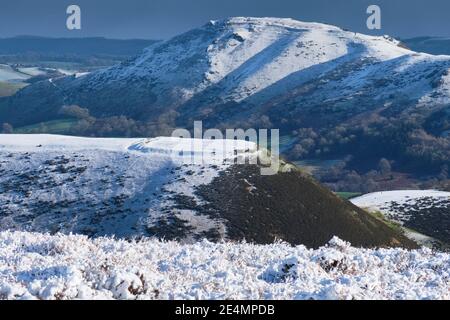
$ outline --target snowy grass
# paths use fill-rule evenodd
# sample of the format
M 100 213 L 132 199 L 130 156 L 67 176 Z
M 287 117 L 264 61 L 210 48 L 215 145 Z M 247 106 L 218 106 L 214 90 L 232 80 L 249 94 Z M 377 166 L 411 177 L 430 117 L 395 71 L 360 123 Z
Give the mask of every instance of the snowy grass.
M 336 238 L 332 239 L 328 246 L 315 250 L 309 250 L 302 246 L 293 247 L 282 243 L 267 245 L 237 244 L 229 243 L 215 244 L 205 241 L 190 245 L 146 239 L 139 242 L 129 242 L 107 238 L 90 239 L 79 235 L 52 235 L 9 231 L 0 233 L 0 297 L 4 299 L 450 299 L 450 255 L 425 249 L 410 251 L 399 249 L 358 249 Z

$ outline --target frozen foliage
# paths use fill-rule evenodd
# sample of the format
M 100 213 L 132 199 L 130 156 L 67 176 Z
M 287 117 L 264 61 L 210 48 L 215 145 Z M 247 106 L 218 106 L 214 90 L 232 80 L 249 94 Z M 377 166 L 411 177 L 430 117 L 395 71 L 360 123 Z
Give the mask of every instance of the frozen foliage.
M 190 245 L 146 239 L 139 242 L 129 242 L 107 238 L 99 238 L 92 240 L 80 235 L 49 235 L 45 234 L 7 231 L 0 233 L 0 297 L 6 299 L 450 299 L 450 255 L 425 249 L 410 251 L 399 249 L 384 249 L 372 250 L 355 248 L 337 238 L 333 238 L 327 246 L 314 250 L 309 250 L 302 246 L 293 247 L 286 244 L 259 245 L 231 243 L 215 244 L 205 241 Z

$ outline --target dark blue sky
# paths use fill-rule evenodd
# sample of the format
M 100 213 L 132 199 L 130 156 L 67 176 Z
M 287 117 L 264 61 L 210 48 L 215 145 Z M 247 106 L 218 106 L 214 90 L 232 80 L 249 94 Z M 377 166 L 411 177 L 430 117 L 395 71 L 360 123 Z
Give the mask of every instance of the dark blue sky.
M 450 37 L 450 0 L 225 0 L 221 1 L 215 0 L 0 0 L 0 38 L 18 35 L 38 35 L 58 37 L 63 36 L 103 36 L 113 38 L 131 38 L 164 39 L 203 24 L 212 19 L 219 19 L 231 16 L 263 16 L 288 17 L 306 21 L 313 21 L 329 23 L 364 33 L 373 33 L 366 28 L 366 7 L 371 4 L 379 4 L 382 9 L 382 33 L 402 37 L 429 35 Z M 65 26 L 66 16 L 65 10 L 69 4 L 78 4 L 82 10 L 82 31 L 68 31 Z

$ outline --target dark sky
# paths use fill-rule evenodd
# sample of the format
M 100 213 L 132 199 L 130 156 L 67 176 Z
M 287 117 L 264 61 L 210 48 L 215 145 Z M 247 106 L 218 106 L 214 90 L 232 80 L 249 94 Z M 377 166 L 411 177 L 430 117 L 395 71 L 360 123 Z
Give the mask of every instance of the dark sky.
M 398 37 L 409 37 L 429 35 L 450 37 L 450 0 L 221 0 L 59 0 L 0 0 L 0 37 L 7 37 L 19 35 L 36 35 L 57 37 L 94 36 L 102 36 L 112 38 L 130 38 L 163 39 L 204 24 L 210 20 L 234 16 L 257 16 L 288 17 L 305 21 L 313 21 L 329 23 L 360 32 L 375 34 L 366 28 L 366 8 L 371 4 L 379 4 L 382 10 L 382 34 L 388 34 Z M 80 5 L 82 12 L 82 31 L 68 31 L 66 27 L 66 7 L 71 4 Z

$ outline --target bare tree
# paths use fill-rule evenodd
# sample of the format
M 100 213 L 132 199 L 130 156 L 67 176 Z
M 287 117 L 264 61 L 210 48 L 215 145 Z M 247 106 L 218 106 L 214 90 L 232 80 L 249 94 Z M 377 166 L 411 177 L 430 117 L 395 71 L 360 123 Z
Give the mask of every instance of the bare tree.
M 86 120 L 90 117 L 89 112 L 89 110 L 85 108 L 82 108 L 76 105 L 66 105 L 60 108 L 59 114 L 82 120 Z
M 3 123 L 2 126 L 2 133 L 5 134 L 12 134 L 14 130 L 13 131 L 13 126 L 11 124 L 7 123 Z
M 390 161 L 384 158 L 381 158 L 378 165 L 379 170 L 382 175 L 386 175 L 391 173 L 392 169 Z

